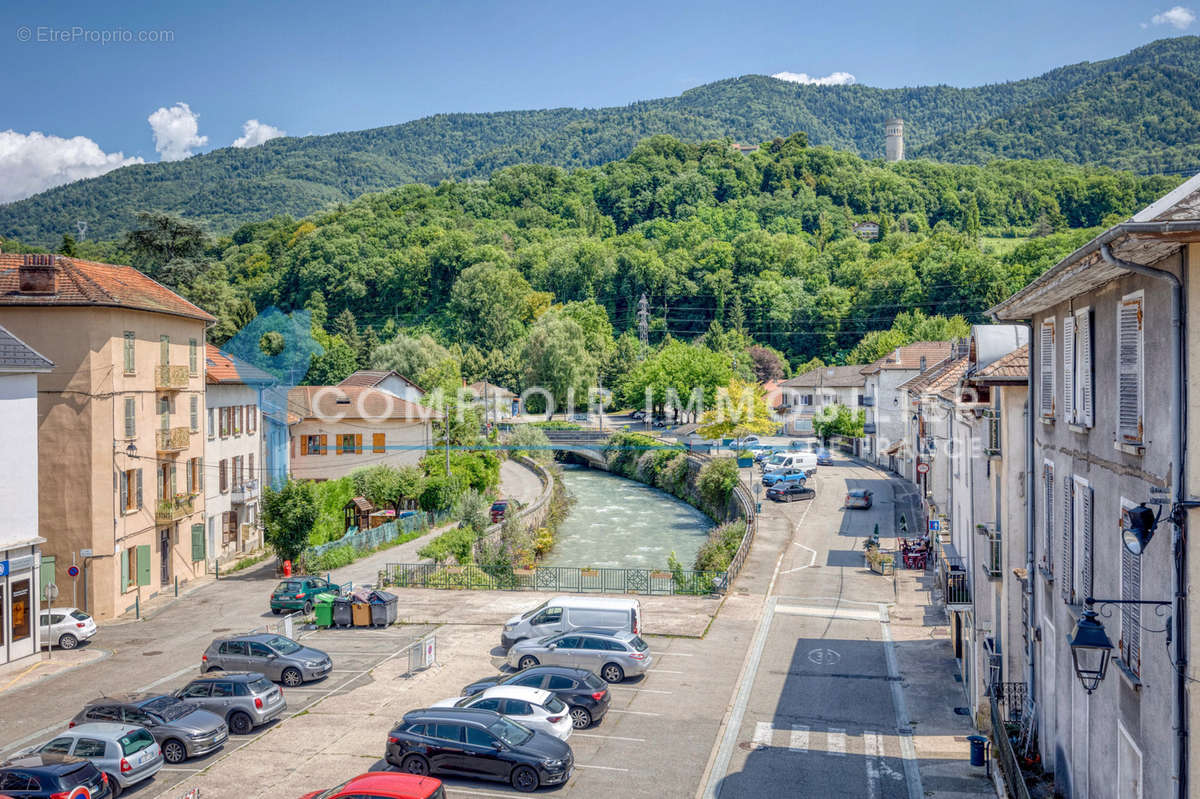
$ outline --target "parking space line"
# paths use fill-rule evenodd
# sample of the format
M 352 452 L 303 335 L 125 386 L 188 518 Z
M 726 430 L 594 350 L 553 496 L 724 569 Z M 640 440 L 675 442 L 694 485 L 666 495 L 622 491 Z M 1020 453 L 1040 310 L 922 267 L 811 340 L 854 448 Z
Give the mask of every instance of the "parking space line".
M 616 767 L 612 767 L 593 765 L 586 765 L 575 763 L 576 768 L 588 769 L 605 770 L 621 772 L 628 772 L 630 769 Z
M 513 792 L 491 792 L 465 788 L 459 788 L 444 784 L 444 790 L 448 793 L 452 793 L 473 796 L 504 797 L 520 796 L 520 794 Z
M 753 744 L 761 748 L 768 748 L 771 746 L 774 729 L 773 725 L 768 722 L 756 722 L 752 740 Z
M 199 768 L 188 768 L 168 767 L 164 766 L 159 769 L 160 772 L 189 773 L 198 773 L 203 769 Z
M 625 741 L 630 742 L 645 742 L 645 739 L 628 737 L 605 735 L 590 733 L 580 733 L 576 732 L 572 733 L 572 737 L 580 737 L 604 739 Z
M 610 686 L 610 689 L 617 688 L 644 693 L 651 693 L 667 695 L 672 695 L 674 692 L 652 689 L 642 688 L 638 686 Z
M 661 673 L 672 674 L 676 674 L 681 675 L 686 673 L 686 672 L 675 670 L 670 670 L 655 668 L 651 668 L 648 672 Z
M 662 714 L 649 712 L 613 709 L 610 708 L 608 712 L 611 713 L 629 714 L 655 717 L 659 716 Z
M 658 651 L 650 653 L 656 656 L 665 656 L 667 655 L 685 657 L 693 657 L 694 655 L 690 653 L 683 653 L 664 651 L 660 652 Z

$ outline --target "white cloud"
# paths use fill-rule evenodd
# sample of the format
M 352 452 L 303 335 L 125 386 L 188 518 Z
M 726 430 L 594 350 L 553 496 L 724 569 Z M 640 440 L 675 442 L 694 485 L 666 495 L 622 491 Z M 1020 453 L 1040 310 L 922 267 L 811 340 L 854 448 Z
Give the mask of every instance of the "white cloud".
M 207 144 L 208 136 L 198 136 L 198 115 L 193 113 L 187 103 L 179 102 L 169 108 L 162 106 L 147 118 L 152 129 L 156 148 L 164 162 L 184 159 L 192 155 L 192 149 Z
M 34 131 L 26 135 L 10 130 L 0 132 L 0 203 L 10 202 L 24 198 L 49 188 L 85 178 L 94 177 L 123 166 L 143 162 L 140 157 L 126 158 L 121 152 L 106 153 L 91 139 L 81 136 L 67 139 Z
M 1188 8 L 1180 6 L 1176 6 L 1167 11 L 1156 14 L 1151 18 L 1151 23 L 1157 26 L 1167 24 L 1181 30 L 1188 28 L 1196 20 L 1196 15 L 1194 11 Z M 1142 27 L 1146 27 L 1143 23 Z
M 243 136 L 234 140 L 233 146 L 240 148 L 253 147 L 275 138 L 286 136 L 286 131 L 261 122 L 256 119 L 249 119 L 243 125 Z
M 847 72 L 835 72 L 829 75 L 821 77 L 816 77 L 803 73 L 796 73 L 784 71 L 771 75 L 771 77 L 788 82 L 810 85 L 828 86 L 839 85 L 848 85 L 856 83 L 856 79 L 854 75 Z

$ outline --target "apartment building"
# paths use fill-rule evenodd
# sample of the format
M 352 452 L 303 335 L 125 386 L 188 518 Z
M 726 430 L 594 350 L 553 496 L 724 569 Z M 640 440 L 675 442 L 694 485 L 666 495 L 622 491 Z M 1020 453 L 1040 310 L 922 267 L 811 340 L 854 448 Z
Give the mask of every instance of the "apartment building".
M 865 377 L 862 373 L 863 365 L 819 367 L 780 382 L 780 403 L 774 410 L 781 417 L 785 434 L 796 436 L 813 434 L 813 417 L 831 406 L 842 405 L 856 411 L 864 404 Z
M 951 342 L 921 341 L 898 348 L 863 368 L 864 382 L 864 439 L 861 450 L 861 457 L 899 473 L 902 444 L 910 415 L 907 408 L 901 406 L 901 394 L 897 387 L 949 357 Z
M 56 365 L 38 380 L 38 523 L 44 556 L 54 557 L 53 580 L 60 586 L 72 585 L 66 571 L 73 562 L 82 564 L 77 591 L 80 605 L 98 618 L 110 618 L 133 608 L 137 598 L 149 598 L 205 571 L 204 509 L 201 487 L 204 438 L 204 335 L 214 318 L 133 268 L 50 255 L 0 254 L 0 324 Z

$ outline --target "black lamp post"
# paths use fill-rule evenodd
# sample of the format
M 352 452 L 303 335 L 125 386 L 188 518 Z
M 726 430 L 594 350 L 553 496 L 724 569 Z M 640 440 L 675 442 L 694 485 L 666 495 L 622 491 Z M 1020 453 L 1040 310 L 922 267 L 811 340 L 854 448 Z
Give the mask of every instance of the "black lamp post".
M 1090 601 L 1068 638 L 1075 670 L 1080 681 L 1088 694 L 1091 694 L 1105 677 L 1113 646 Z

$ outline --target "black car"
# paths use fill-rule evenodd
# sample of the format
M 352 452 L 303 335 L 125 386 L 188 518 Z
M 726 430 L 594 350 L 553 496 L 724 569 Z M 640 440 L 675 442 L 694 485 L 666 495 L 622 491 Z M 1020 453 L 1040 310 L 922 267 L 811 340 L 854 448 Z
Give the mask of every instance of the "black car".
M 572 750 L 566 743 L 549 734 L 532 730 L 493 711 L 467 708 L 430 708 L 410 711 L 388 735 L 385 758 L 388 763 L 406 772 L 419 775 L 442 774 L 509 782 L 517 791 L 530 792 L 542 786 L 565 783 L 571 776 L 574 763 Z
M 67 795 L 80 786 L 84 786 L 92 799 L 107 799 L 113 795 L 107 777 L 86 759 L 65 755 L 45 753 L 35 753 L 14 758 L 0 764 L 0 794 L 22 799 L 46 798 Z
M 477 681 L 463 688 L 462 696 L 470 696 L 497 685 L 511 685 L 545 689 L 554 693 L 558 699 L 568 706 L 574 729 L 584 729 L 600 721 L 608 710 L 612 698 L 607 683 L 591 671 L 561 666 L 539 665 L 511 675 L 501 675 Z
M 775 501 L 786 502 L 815 498 L 815 490 L 806 486 L 804 482 L 784 482 L 768 488 L 766 494 L 768 498 Z

